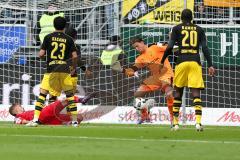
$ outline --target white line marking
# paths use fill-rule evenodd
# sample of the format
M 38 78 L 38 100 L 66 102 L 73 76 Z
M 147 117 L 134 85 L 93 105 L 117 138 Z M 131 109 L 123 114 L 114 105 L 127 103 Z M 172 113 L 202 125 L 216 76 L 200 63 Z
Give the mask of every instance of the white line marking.
M 154 142 L 173 142 L 190 143 L 198 143 L 215 144 L 235 144 L 240 145 L 240 141 L 226 141 L 222 140 L 222 141 L 217 140 L 215 141 L 201 140 L 197 140 L 177 139 L 144 139 L 126 138 L 117 138 L 111 137 L 113 138 L 107 137 L 96 137 L 78 136 L 57 136 L 39 135 L 28 135 L 10 134 L 0 134 L 1 137 L 9 136 L 14 137 L 25 137 L 42 138 L 52 138 L 56 139 L 57 138 L 74 139 L 80 139 L 97 140 L 101 140 L 118 141 L 131 141 Z
M 161 129 L 169 129 L 170 132 L 170 125 L 154 124 L 145 124 L 141 125 L 133 124 L 119 124 L 115 125 L 111 124 L 89 124 L 91 125 L 84 123 L 79 126 L 82 128 L 108 128 L 131 129 L 144 129 L 148 128 Z M 204 130 L 221 130 L 236 131 L 240 131 L 240 127 L 236 126 L 204 126 Z M 8 124 L 0 124 L 0 128 L 20 128 L 25 127 L 24 125 Z M 41 125 L 38 127 L 45 128 L 53 127 L 56 128 L 64 128 L 69 129 L 69 127 L 65 125 Z M 192 125 L 188 125 L 184 126 L 180 125 L 180 129 L 183 130 L 193 130 L 194 132 L 195 128 L 190 126 L 194 126 Z

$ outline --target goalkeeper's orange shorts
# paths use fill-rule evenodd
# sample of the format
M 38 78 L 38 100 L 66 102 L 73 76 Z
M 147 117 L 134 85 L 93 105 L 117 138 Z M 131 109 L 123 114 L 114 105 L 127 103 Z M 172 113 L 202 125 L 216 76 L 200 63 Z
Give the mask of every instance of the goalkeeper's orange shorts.
M 172 77 L 170 77 L 167 75 L 165 76 L 160 76 L 162 77 L 156 76 L 151 76 L 144 80 L 142 84 L 140 86 L 137 91 L 151 92 L 154 91 L 158 90 L 162 90 L 164 86 L 163 85 L 163 84 L 167 84 L 172 85 Z

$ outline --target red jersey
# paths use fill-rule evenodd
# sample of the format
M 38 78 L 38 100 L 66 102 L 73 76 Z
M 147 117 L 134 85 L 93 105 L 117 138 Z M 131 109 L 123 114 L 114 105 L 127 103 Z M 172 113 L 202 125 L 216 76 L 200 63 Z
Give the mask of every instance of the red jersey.
M 70 116 L 66 114 L 62 114 L 60 113 L 63 109 L 65 106 L 62 105 L 60 101 L 56 101 L 56 102 L 50 104 L 43 108 L 40 114 L 39 119 L 39 120 L 41 124 L 50 125 L 58 125 L 65 124 L 71 121 L 71 117 Z M 25 120 L 29 121 L 33 119 L 34 114 L 34 110 L 29 110 L 31 111 L 26 111 L 20 114 L 18 114 L 14 117 L 16 117 L 15 122 L 17 124 L 22 124 L 22 121 Z
M 15 116 L 15 120 L 14 120 L 16 124 L 22 124 L 23 119 L 24 120 L 31 121 L 33 118 L 34 114 L 34 110 L 28 110 L 30 111 L 26 111 L 20 114 L 18 114 Z

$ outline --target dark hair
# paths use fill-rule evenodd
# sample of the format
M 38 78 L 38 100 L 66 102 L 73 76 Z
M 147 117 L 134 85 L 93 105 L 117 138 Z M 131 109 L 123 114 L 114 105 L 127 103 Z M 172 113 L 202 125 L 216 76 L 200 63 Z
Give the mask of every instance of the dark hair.
M 57 0 L 52 0 L 48 2 L 47 5 L 50 6 L 57 6 Z
M 64 29 L 66 25 L 66 19 L 63 17 L 59 16 L 55 18 L 54 21 L 54 28 L 57 30 L 64 30 Z
M 120 43 L 121 43 L 121 39 L 120 36 L 116 35 L 115 35 L 111 37 L 110 37 L 109 41 L 110 39 L 110 44 L 115 44 L 116 45 Z
M 16 116 L 17 115 L 13 113 L 15 108 L 18 104 L 19 103 L 16 103 L 12 104 L 9 108 L 9 112 L 12 116 Z
M 189 9 L 184 9 L 181 14 L 181 19 L 182 21 L 191 22 L 193 18 L 193 14 L 191 10 Z
M 77 30 L 71 27 L 69 29 L 68 27 L 65 31 L 65 33 L 74 39 L 77 39 Z
M 130 40 L 130 45 L 132 45 L 137 42 L 144 42 L 142 38 L 140 37 L 135 37 Z

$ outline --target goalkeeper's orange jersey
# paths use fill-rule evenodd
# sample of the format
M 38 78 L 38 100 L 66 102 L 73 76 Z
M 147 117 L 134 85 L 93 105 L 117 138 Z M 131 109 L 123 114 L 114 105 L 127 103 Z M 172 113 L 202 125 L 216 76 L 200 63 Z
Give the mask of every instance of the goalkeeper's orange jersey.
M 161 46 L 153 45 L 149 47 L 148 47 L 145 52 L 141 53 L 135 60 L 135 65 L 138 69 L 139 68 L 147 67 L 153 76 L 161 74 L 160 73 L 160 68 L 159 66 L 165 50 L 167 46 Z M 167 69 L 166 72 L 163 73 L 165 74 L 160 76 L 169 77 L 173 77 L 173 71 L 171 66 L 168 60 L 169 59 L 166 59 L 164 65 L 165 68 Z

